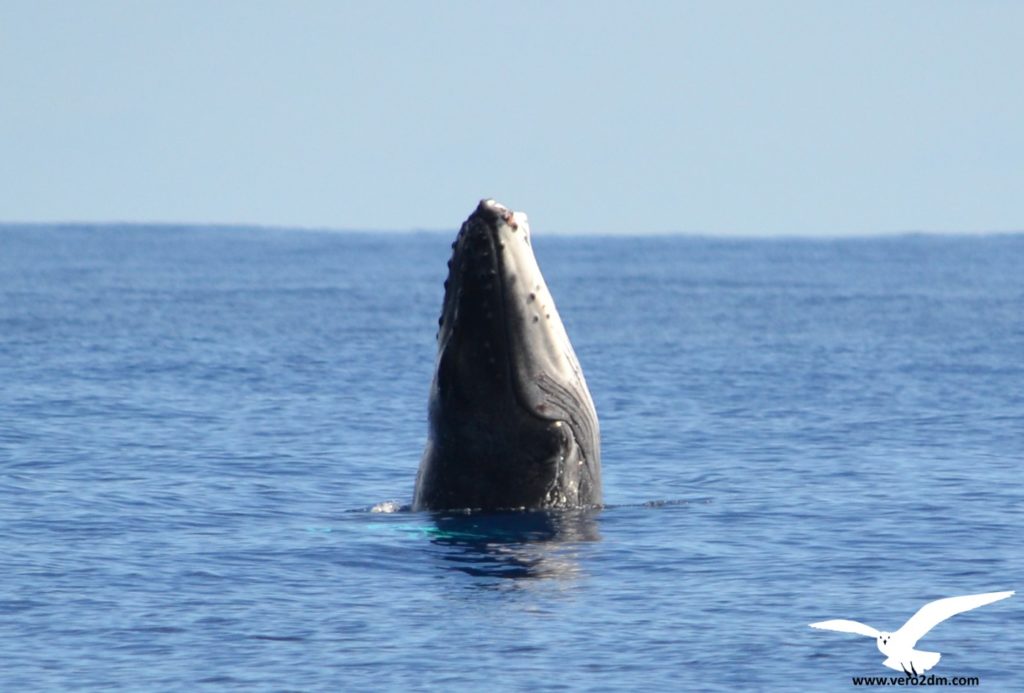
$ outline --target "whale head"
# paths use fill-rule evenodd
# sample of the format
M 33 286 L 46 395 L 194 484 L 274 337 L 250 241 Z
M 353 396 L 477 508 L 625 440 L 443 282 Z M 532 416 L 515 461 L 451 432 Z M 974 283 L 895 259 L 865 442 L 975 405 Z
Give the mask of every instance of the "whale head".
M 418 476 L 414 507 L 437 509 L 462 508 L 529 508 L 568 507 L 600 503 L 600 461 L 598 421 L 591 397 L 572 346 L 533 253 L 527 216 L 491 200 L 483 200 L 462 226 L 453 245 L 437 338 L 438 351 L 429 404 L 430 436 Z

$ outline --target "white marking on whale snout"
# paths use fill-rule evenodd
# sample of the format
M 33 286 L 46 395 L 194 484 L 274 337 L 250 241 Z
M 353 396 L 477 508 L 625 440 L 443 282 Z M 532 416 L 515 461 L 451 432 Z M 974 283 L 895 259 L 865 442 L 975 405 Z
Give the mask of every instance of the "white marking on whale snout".
M 499 212 L 497 247 L 502 251 L 502 260 L 499 271 L 504 277 L 505 295 L 509 299 L 507 318 L 511 324 L 521 326 L 509 333 L 522 343 L 510 353 L 518 372 L 531 374 L 523 386 L 533 390 L 532 400 L 542 400 L 543 396 L 537 384 L 540 374 L 552 381 L 575 384 L 573 390 L 583 401 L 581 405 L 593 410 L 593 404 L 575 353 L 533 252 L 528 217 L 524 212 L 512 212 L 505 206 L 493 200 L 486 200 L 480 204 Z M 518 241 L 517 236 L 522 236 L 523 244 Z
M 488 199 L 481 200 L 481 206 L 495 211 L 505 224 L 514 234 L 522 233 L 522 237 L 526 244 L 530 245 L 530 231 L 528 215 L 524 212 L 515 212 L 506 206 L 489 197 Z

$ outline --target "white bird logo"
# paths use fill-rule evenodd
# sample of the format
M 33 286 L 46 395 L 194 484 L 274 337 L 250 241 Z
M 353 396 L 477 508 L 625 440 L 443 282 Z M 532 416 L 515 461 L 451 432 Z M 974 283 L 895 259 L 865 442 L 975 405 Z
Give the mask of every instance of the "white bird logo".
M 857 634 L 875 638 L 878 649 L 888 658 L 883 661 L 885 666 L 908 675 L 918 675 L 934 667 L 940 660 L 940 653 L 913 649 L 917 642 L 935 626 L 957 614 L 977 608 L 1010 597 L 1015 591 L 1005 591 L 944 598 L 930 602 L 922 607 L 896 632 L 883 632 L 865 624 L 850 620 L 837 619 L 813 623 L 809 627 Z

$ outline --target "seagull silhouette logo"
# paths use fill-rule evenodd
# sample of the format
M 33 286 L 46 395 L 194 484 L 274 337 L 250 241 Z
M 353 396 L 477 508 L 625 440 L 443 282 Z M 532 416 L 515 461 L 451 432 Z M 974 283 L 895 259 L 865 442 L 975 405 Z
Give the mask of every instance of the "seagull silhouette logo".
M 908 675 L 916 676 L 934 667 L 940 660 L 940 653 L 913 649 L 918 641 L 937 625 L 955 615 L 1010 597 L 1015 591 L 1004 591 L 945 598 L 930 602 L 919 609 L 904 625 L 894 632 L 884 632 L 857 621 L 838 619 L 808 624 L 813 628 L 858 634 L 876 639 L 877 648 L 887 657 L 883 662 L 885 666 Z

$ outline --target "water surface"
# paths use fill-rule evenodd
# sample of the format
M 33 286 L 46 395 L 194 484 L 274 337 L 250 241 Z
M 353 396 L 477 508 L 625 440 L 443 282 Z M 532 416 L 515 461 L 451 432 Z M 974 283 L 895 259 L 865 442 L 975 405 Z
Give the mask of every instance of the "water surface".
M 102 227 L 0 228 L 0 670 L 0 689 L 207 690 L 524 689 L 849 690 L 852 675 L 887 675 L 871 640 L 808 629 L 809 622 L 842 616 L 893 630 L 931 598 L 1020 587 L 1024 568 L 1024 496 L 1019 479 L 1024 443 L 1024 236 L 910 237 L 833 241 L 727 241 L 685 238 L 534 238 L 539 260 L 583 366 L 602 420 L 605 510 L 478 516 L 368 511 L 382 502 L 408 503 L 426 430 L 425 409 L 450 238 L 434 234 L 363 235 L 248 229 Z M 945 653 L 935 674 L 978 676 L 991 691 L 1020 687 L 1021 595 L 939 625 L 920 645 Z

